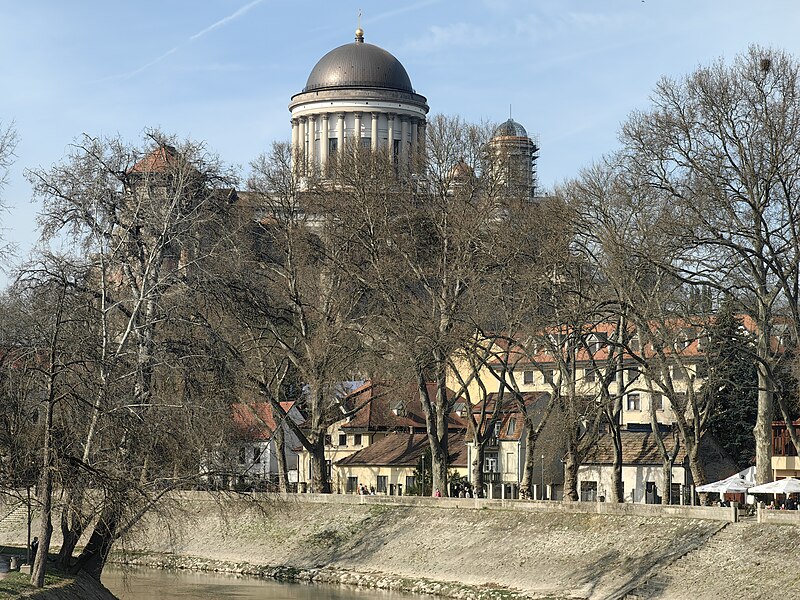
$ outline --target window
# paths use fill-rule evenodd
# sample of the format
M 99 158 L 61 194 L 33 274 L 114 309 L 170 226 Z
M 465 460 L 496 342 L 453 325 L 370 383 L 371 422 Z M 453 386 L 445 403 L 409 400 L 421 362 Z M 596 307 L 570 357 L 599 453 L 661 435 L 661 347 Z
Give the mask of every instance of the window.
M 347 435 L 342 433 L 340 433 L 338 437 L 338 445 L 341 446 L 346 446 L 347 444 Z
M 361 148 L 366 149 L 370 149 L 371 147 L 371 137 L 361 137 L 360 142 L 360 144 Z
M 516 430 L 516 420 L 512 415 L 512 417 L 509 421 L 507 427 L 507 435 L 512 436 L 515 434 Z
M 514 459 L 514 453 L 510 452 L 507 452 L 505 462 L 505 472 L 511 474 L 515 473 L 515 465 L 516 461 Z
M 353 442 L 355 446 L 360 446 L 362 443 L 362 435 L 360 434 L 354 434 L 354 440 Z
M 653 407 L 656 411 L 663 411 L 664 409 L 663 402 L 663 398 L 661 394 L 657 394 L 653 393 L 655 394 L 651 394 L 651 403 Z
M 628 394 L 627 399 L 627 410 L 632 411 L 641 411 L 641 399 L 639 394 Z
M 388 481 L 388 476 L 377 476 L 377 493 L 387 493 Z
M 332 444 L 332 437 L 330 434 L 326 434 L 324 437 L 324 444 L 327 446 L 331 446 Z
M 338 147 L 338 139 L 336 138 L 329 138 L 328 141 L 328 152 L 329 156 L 332 156 L 336 154 Z
M 397 161 L 400 153 L 401 145 L 401 141 L 399 140 L 393 140 L 393 158 L 395 162 Z
M 684 368 L 680 364 L 676 364 L 671 366 L 672 379 L 677 381 L 681 381 L 686 379 L 686 372 Z
M 346 493 L 356 493 L 358 489 L 358 477 L 348 477 L 346 483 Z
M 494 424 L 493 431 L 493 436 L 497 438 L 500 434 L 501 428 L 501 423 L 499 422 L 495 422 Z
M 553 384 L 554 382 L 555 371 L 553 370 L 544 370 L 543 375 L 545 383 L 549 384 Z
M 261 453 L 262 455 L 260 448 L 256 447 L 252 447 L 253 457 L 253 463 L 256 464 L 260 464 L 261 462 Z
M 531 370 L 527 370 L 523 372 L 523 380 L 524 384 L 533 384 L 534 382 L 534 372 Z
M 595 481 L 582 481 L 580 485 L 580 500 L 586 502 L 592 502 L 597 500 L 597 491 L 598 483 Z
M 406 476 L 405 481 L 405 486 L 407 491 L 410 490 L 414 490 L 416 487 L 416 480 L 415 476 Z
M 584 380 L 587 382 L 592 382 L 596 381 L 596 371 L 594 367 L 587 367 L 584 371 Z
M 242 448 L 239 448 L 238 459 L 239 464 L 244 464 L 246 460 L 246 450 L 244 447 L 240 447 Z
M 632 336 L 629 342 L 629 347 L 632 352 L 639 352 L 640 350 L 640 343 L 638 335 L 633 335 L 635 336 Z
M 630 383 L 634 382 L 638 379 L 639 375 L 639 371 L 638 367 L 629 367 L 626 369 L 627 377 L 627 382 Z
M 495 453 L 486 453 L 484 460 L 484 473 L 498 473 L 498 455 Z

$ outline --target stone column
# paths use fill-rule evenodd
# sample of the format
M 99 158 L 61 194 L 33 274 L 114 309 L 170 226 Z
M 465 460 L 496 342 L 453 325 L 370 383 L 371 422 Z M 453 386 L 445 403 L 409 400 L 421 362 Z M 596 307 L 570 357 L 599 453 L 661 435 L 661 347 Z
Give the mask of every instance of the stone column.
M 306 118 L 300 116 L 298 126 L 298 145 L 297 150 L 298 172 L 301 176 L 305 175 L 306 153 L 306 134 L 305 132 Z
M 418 150 L 422 158 L 425 154 L 426 140 L 426 121 L 422 118 L 419 125 L 418 142 L 419 145 Z
M 291 119 L 292 131 L 291 146 L 293 154 L 297 152 L 298 140 L 298 119 L 294 118 Z
M 393 152 L 394 130 L 394 125 L 395 115 L 391 113 L 387 114 L 388 124 L 387 149 L 388 156 L 391 160 L 393 157 Z
M 316 134 L 316 118 L 313 114 L 308 117 L 308 171 L 309 175 L 313 174 L 316 170 L 315 142 Z
M 401 164 L 405 167 L 408 165 L 408 161 L 409 123 L 408 117 L 402 115 L 401 120 L 401 133 L 400 156 L 399 156 Z
M 325 174 L 328 160 L 328 153 L 329 117 L 327 113 L 323 113 L 321 116 L 320 150 L 320 164 L 321 172 Z
M 371 116 L 371 150 L 376 153 L 378 149 L 378 131 L 379 113 L 373 112 Z
M 361 123 L 362 113 L 356 112 L 354 115 L 354 128 L 355 136 L 354 134 L 356 148 L 358 148 L 360 144 L 361 136 Z
M 419 119 L 413 117 L 411 127 L 411 151 L 412 157 L 415 161 L 418 154 L 419 132 Z
M 337 152 L 342 152 L 344 145 L 344 125 L 345 113 L 341 112 L 337 114 L 338 121 L 337 124 Z

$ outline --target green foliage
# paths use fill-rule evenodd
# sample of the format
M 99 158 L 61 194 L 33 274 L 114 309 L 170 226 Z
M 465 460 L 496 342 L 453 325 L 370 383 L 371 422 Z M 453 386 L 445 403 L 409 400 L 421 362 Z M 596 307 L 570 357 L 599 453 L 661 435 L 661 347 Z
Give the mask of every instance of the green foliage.
M 709 429 L 719 443 L 742 469 L 755 463 L 755 440 L 753 432 L 757 414 L 757 374 L 750 336 L 744 328 L 740 319 L 729 304 L 723 304 L 718 311 L 714 324 L 710 327 L 707 353 L 708 377 L 702 392 L 715 395 L 715 408 L 711 418 Z

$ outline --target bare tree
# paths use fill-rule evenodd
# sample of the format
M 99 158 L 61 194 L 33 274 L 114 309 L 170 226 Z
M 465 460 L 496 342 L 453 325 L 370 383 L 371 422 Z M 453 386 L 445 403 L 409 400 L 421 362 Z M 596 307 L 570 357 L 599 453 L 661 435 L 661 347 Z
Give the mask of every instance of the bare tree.
M 364 294 L 362 286 L 342 269 L 348 249 L 346 240 L 332 233 L 336 216 L 328 204 L 330 191 L 316 180 L 300 191 L 292 166 L 292 158 L 289 146 L 276 144 L 270 154 L 259 158 L 254 163 L 249 188 L 256 212 L 245 229 L 237 258 L 239 267 L 232 275 L 238 279 L 228 285 L 237 315 L 238 346 L 249 379 L 270 403 L 277 421 L 286 423 L 312 457 L 312 489 L 330 494 L 330 475 L 325 457 L 325 438 L 329 427 L 348 413 L 342 401 L 348 390 L 342 383 L 358 374 L 364 354 L 361 331 L 364 314 Z M 280 402 L 285 383 L 293 378 L 301 388 L 294 396 L 307 421 L 302 427 L 288 419 Z
M 160 502 L 168 490 L 197 477 L 199 451 L 210 436 L 199 435 L 197 429 L 216 425 L 217 403 L 226 399 L 216 386 L 225 384 L 210 312 L 202 296 L 206 260 L 225 244 L 232 178 L 201 145 L 188 142 L 179 146 L 156 131 L 150 133 L 142 151 L 117 139 L 84 138 L 61 165 L 29 173 L 36 194 L 43 200 L 42 235 L 45 240 L 57 236 L 69 243 L 76 260 L 86 261 L 85 276 L 69 282 L 72 289 L 88 297 L 87 307 L 93 314 L 89 328 L 95 342 L 84 349 L 92 366 L 85 374 L 83 412 L 74 415 L 85 428 L 71 457 L 75 478 L 65 488 L 63 532 L 66 560 L 93 514 L 97 520 L 87 545 L 75 565 L 98 579 L 112 545 Z M 93 508 L 87 507 L 88 497 L 82 492 L 88 485 L 103 492 Z
M 425 156 L 408 172 L 383 157 L 360 151 L 344 152 L 335 172 L 338 235 L 349 240 L 353 248 L 348 261 L 351 274 L 361 282 L 373 307 L 369 325 L 375 345 L 391 358 L 391 367 L 399 378 L 416 380 L 425 414 L 432 459 L 433 489 L 447 493 L 448 415 L 461 391 L 448 389 L 448 358 L 470 344 L 475 332 L 476 302 L 490 294 L 492 277 L 512 255 L 497 253 L 496 243 L 513 223 L 508 218 L 512 209 L 529 200 L 511 192 L 501 181 L 493 162 L 502 158 L 486 150 L 491 128 L 466 124 L 461 119 L 438 116 L 428 121 Z
M 672 234 L 691 251 L 680 271 L 685 279 L 711 286 L 727 295 L 752 318 L 757 337 L 756 351 L 759 385 L 758 415 L 755 429 L 758 482 L 771 480 L 771 425 L 777 400 L 784 405 L 778 382 L 786 347 L 795 347 L 798 339 L 798 317 L 800 248 L 797 228 L 800 161 L 800 67 L 796 59 L 781 51 L 753 46 L 729 65 L 719 62 L 679 79 L 663 79 L 654 90 L 652 109 L 634 114 L 623 128 L 622 139 L 640 174 L 642 183 L 662 193 L 665 205 L 677 216 Z M 787 335 L 780 334 L 788 324 Z

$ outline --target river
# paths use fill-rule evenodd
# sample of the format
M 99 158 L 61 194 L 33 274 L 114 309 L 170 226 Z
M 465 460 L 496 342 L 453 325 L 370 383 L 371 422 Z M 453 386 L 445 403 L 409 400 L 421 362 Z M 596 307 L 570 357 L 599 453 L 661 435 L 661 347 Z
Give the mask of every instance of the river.
M 332 600 L 403 600 L 430 598 L 429 596 L 412 595 L 378 590 L 363 590 L 341 586 L 293 584 L 255 578 L 202 572 L 175 571 L 135 568 L 121 569 L 109 565 L 103 572 L 102 583 L 115 595 L 122 600 Z

